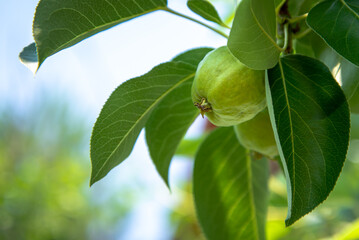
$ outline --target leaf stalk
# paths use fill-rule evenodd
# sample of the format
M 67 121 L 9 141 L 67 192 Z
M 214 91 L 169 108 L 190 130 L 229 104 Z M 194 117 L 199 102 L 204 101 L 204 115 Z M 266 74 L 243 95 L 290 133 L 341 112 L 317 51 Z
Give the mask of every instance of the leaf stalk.
M 162 10 L 166 11 L 173 14 L 186 19 L 192 21 L 201 25 L 211 30 L 228 39 L 229 36 L 225 33 L 213 27 L 202 22 L 198 20 L 183 14 L 173 10 L 169 8 L 163 8 Z
M 307 18 L 308 14 L 309 13 L 305 13 L 305 14 L 292 18 L 288 19 L 289 23 L 294 23 L 298 22 Z
M 282 48 L 283 51 L 285 52 L 288 47 L 289 39 L 289 33 L 288 28 L 289 30 L 289 25 L 287 22 L 284 26 L 284 46 Z

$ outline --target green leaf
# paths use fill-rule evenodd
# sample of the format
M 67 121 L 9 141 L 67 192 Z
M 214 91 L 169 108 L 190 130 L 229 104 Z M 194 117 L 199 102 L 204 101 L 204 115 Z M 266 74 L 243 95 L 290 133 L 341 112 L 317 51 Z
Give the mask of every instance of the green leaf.
M 180 85 L 163 99 L 152 113 L 146 125 L 146 139 L 150 154 L 158 172 L 169 188 L 168 176 L 169 168 L 173 156 L 180 142 L 190 126 L 199 114 L 198 109 L 193 104 L 191 96 L 191 90 L 193 79 L 193 77 Z M 199 63 L 212 48 L 202 48 L 189 51 L 175 58 L 174 61 L 181 61 L 192 65 L 192 71 L 195 72 Z
M 216 23 L 224 27 L 228 28 L 229 27 L 225 24 L 224 24 L 219 15 L 217 11 L 213 5 L 207 0 L 188 0 L 187 2 L 187 6 L 195 13 L 199 15 L 205 19 Z
M 340 62 L 341 72 L 341 79 L 342 83 L 341 86 L 348 99 L 350 100 L 358 89 L 359 83 L 359 67 L 355 65 L 343 58 L 342 57 Z
M 91 156 L 92 166 L 91 185 L 102 178 L 113 168 L 119 164 L 128 157 L 138 136 L 156 105 L 169 94 L 182 84 L 193 79 L 195 72 L 192 65 L 187 64 L 183 62 L 170 62 L 159 65 L 143 76 L 132 79 L 120 85 L 111 95 L 105 104 L 95 124 L 92 135 L 91 142 Z
M 359 219 L 357 219 L 355 220 L 345 224 L 340 230 L 339 232 L 335 234 L 334 239 L 339 239 L 348 240 L 355 239 L 359 239 Z
M 289 1 L 288 6 L 291 16 L 296 16 L 307 13 L 319 0 L 296 0 L 294 1 Z
M 87 38 L 97 33 L 110 28 L 118 24 L 132 19 L 139 16 L 167 7 L 167 0 L 153 0 L 149 1 L 139 0 L 109 0 L 105 1 L 99 0 L 41 0 L 38 5 L 36 10 L 33 27 L 33 33 L 38 51 L 39 67 L 46 58 Z
M 213 50 L 213 48 L 196 48 L 198 49 L 194 49 L 190 50 L 187 52 L 180 54 L 171 60 L 174 61 L 179 61 L 184 62 L 193 66 L 193 69 L 196 70 L 198 65 L 202 60 L 206 54 Z
M 19 55 L 20 61 L 35 74 L 37 67 L 38 63 L 37 52 L 35 43 L 31 43 L 31 44 L 25 47 Z
M 274 68 L 267 71 L 268 77 L 266 84 L 268 106 L 275 135 L 287 182 L 288 196 L 288 215 L 286 221 L 288 227 L 300 218 L 311 211 L 328 197 L 335 185 L 345 160 L 348 147 L 350 122 L 348 105 L 344 94 L 327 67 L 319 61 L 306 56 L 296 55 L 287 55 L 280 59 L 278 64 Z
M 340 71 L 334 72 L 334 76 L 338 79 L 343 90 L 347 98 L 347 99 L 351 99 L 359 85 L 359 67 L 353 64 L 338 54 L 330 47 L 317 35 L 312 35 L 312 46 L 315 56 L 329 67 L 329 69 L 333 70 L 333 68 L 339 66 Z M 336 76 L 339 72 L 340 76 Z
M 201 143 L 204 139 L 204 136 L 202 136 L 197 138 L 191 139 L 183 139 L 180 143 L 175 153 L 175 155 L 184 156 L 191 158 L 194 158 L 198 148 Z
M 354 113 L 359 114 L 359 87 L 357 87 L 357 88 L 353 94 L 351 98 L 350 100 L 349 98 L 349 104 L 351 113 Z M 353 129 L 353 126 L 352 127 Z
M 359 114 L 351 114 L 351 130 L 350 135 L 351 139 L 359 139 Z
M 266 159 L 258 160 L 252 160 L 249 156 L 249 152 L 240 145 L 235 135 L 233 128 L 219 128 L 213 131 L 205 140 L 201 145 L 196 155 L 194 168 L 193 187 L 195 204 L 199 221 L 206 236 L 210 240 L 221 240 L 225 239 L 240 240 L 265 239 L 265 225 L 268 200 L 268 162 Z
M 359 14 L 359 0 L 328 0 L 320 3 L 313 8 L 309 13 L 307 19 L 308 25 L 316 32 L 336 51 L 341 55 L 353 63 L 359 66 Z
M 274 0 L 274 2 L 275 8 L 279 8 L 284 4 L 286 0 Z
M 158 172 L 169 188 L 168 176 L 170 164 L 173 156 L 180 142 L 184 136 L 187 130 L 200 113 L 193 105 L 191 95 L 192 80 L 187 81 L 174 90 L 171 94 L 167 95 L 156 108 L 152 114 L 146 125 L 146 139 L 150 154 Z
M 244 64 L 251 68 L 259 70 L 264 70 L 275 66 L 278 60 L 281 49 L 276 43 L 276 21 L 275 10 L 273 1 L 249 0 L 242 0 L 238 6 L 228 41 L 228 47 L 235 57 L 236 57 Z
M 294 45 L 295 53 L 305 55 L 311 57 L 315 57 L 314 50 L 313 52 L 313 47 L 311 39 L 312 39 L 312 35 L 316 33 L 314 33 L 312 32 L 301 38 L 297 39 L 294 40 Z
M 333 49 L 326 44 L 322 38 L 317 35 L 318 34 L 313 33 L 312 35 L 311 33 L 311 43 L 314 54 L 316 58 L 326 64 L 331 71 L 339 62 L 341 58 L 341 56 L 336 53 Z

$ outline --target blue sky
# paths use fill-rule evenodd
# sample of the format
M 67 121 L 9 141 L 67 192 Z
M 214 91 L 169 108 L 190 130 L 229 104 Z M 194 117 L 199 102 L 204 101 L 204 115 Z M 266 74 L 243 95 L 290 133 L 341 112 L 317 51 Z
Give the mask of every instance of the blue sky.
M 47 59 L 35 76 L 18 60 L 18 54 L 24 47 L 33 42 L 31 30 L 33 14 L 38 1 L 28 0 L 6 1 L 0 0 L 0 21 L 4 24 L 0 29 L 0 109 L 11 108 L 20 114 L 26 112 L 32 103 L 40 104 L 47 99 L 42 98 L 44 91 L 49 95 L 57 96 L 59 100 L 70 103 L 71 109 L 82 118 L 86 120 L 85 124 L 88 128 L 88 143 L 91 129 L 104 103 L 113 90 L 120 84 L 129 79 L 145 73 L 156 65 L 169 60 L 178 54 L 189 49 L 203 46 L 218 47 L 226 44 L 226 39 L 215 33 L 197 24 L 165 12 L 155 12 L 122 24 L 88 39 Z M 130 157 L 119 167 L 114 170 L 103 180 L 87 191 L 99 191 L 105 189 L 110 195 L 111 189 L 129 185 L 139 195 L 140 201 L 136 206 L 128 224 L 126 234 L 118 237 L 129 240 L 144 239 L 151 240 L 166 239 L 167 235 L 168 224 L 164 217 L 169 209 L 178 201 L 180 193 L 176 188 L 176 183 L 183 179 L 190 162 L 177 158 L 171 169 L 172 176 L 171 181 L 174 190 L 171 195 L 165 185 L 159 177 L 149 157 L 142 132 Z M 182 0 L 168 1 L 171 8 L 195 17 L 185 6 L 186 1 Z M 190 135 L 196 135 L 202 128 L 203 120 L 199 119 L 190 131 Z M 137 226 L 144 226 L 139 232 Z

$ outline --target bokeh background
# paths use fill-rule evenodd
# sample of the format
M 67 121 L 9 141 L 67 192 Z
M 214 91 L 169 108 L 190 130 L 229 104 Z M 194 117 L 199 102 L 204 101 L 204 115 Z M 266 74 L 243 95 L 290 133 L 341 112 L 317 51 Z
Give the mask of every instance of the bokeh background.
M 89 182 L 91 167 L 89 156 L 89 143 L 92 127 L 104 103 L 113 90 L 124 81 L 145 73 L 158 64 L 169 60 L 178 54 L 189 49 L 204 46 L 217 47 L 227 44 L 224 38 L 194 23 L 163 12 L 155 12 L 122 24 L 88 39 L 49 58 L 35 76 L 19 62 L 18 55 L 23 47 L 33 42 L 31 30 L 33 15 L 37 4 L 36 0 L 22 0 L 10 1 L 0 0 L 0 95 L 0 239 L 75 239 L 172 240 L 191 240 L 204 239 L 195 218 L 190 185 L 194 150 L 193 148 L 204 133 L 206 126 L 204 120 L 198 118 L 189 131 L 171 166 L 170 180 L 172 188 L 171 193 L 157 174 L 149 156 L 142 132 L 130 157 L 90 189 Z M 286 215 L 286 189 L 284 177 L 274 163 L 270 182 L 271 194 L 268 221 L 268 239 L 359 239 L 359 141 L 353 139 L 345 166 L 336 187 L 325 203 L 291 227 L 283 228 Z M 221 16 L 230 21 L 236 0 L 222 1 L 212 1 L 219 11 Z M 187 8 L 185 0 L 169 0 L 170 7 L 196 18 Z

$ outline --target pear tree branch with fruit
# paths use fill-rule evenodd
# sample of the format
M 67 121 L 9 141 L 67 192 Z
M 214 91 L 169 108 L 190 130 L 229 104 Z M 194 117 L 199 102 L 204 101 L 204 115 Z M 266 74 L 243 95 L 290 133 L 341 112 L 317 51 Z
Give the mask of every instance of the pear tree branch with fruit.
M 36 9 L 33 26 L 34 43 L 24 48 L 19 59 L 26 65 L 36 65 L 38 69 L 47 58 L 98 33 L 127 21 L 155 11 L 165 11 L 203 26 L 228 39 L 227 45 L 216 49 L 206 48 L 191 49 L 174 57 L 171 61 L 158 65 L 144 75 L 130 79 L 116 88 L 104 105 L 94 126 L 91 139 L 91 158 L 92 168 L 90 186 L 102 179 L 129 156 L 141 130 L 145 129 L 147 143 L 151 157 L 158 173 L 169 188 L 169 169 L 171 161 L 187 130 L 200 114 L 218 127 L 207 135 L 198 148 L 194 159 L 193 180 L 193 194 L 197 217 L 206 238 L 212 240 L 266 239 L 265 231 L 268 200 L 269 162 L 278 162 L 286 179 L 288 211 L 285 225 L 290 226 L 313 210 L 327 198 L 335 185 L 346 159 L 349 141 L 351 111 L 356 112 L 359 77 L 359 34 L 358 0 L 311 0 L 305 1 L 283 0 L 241 0 L 235 8 L 233 23 L 224 23 L 211 2 L 206 0 L 188 0 L 187 5 L 194 13 L 202 17 L 202 21 L 169 8 L 166 0 L 137 1 L 133 0 L 90 0 L 41 0 Z M 343 66 L 339 74 L 333 76 L 332 71 L 336 65 Z

